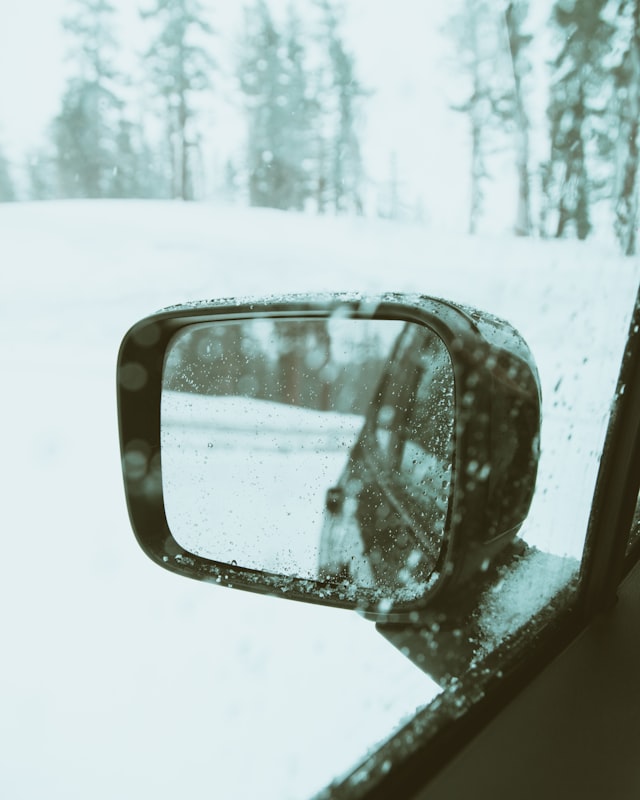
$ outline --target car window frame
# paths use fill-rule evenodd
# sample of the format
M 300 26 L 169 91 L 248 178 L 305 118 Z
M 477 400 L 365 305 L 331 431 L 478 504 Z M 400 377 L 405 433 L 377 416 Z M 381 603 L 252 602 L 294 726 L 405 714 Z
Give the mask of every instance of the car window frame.
M 569 645 L 598 616 L 615 608 L 618 586 L 640 559 L 640 541 L 627 549 L 640 487 L 640 288 L 639 284 L 612 404 L 592 502 L 577 591 L 556 610 L 549 604 L 525 626 L 496 647 L 475 669 L 469 671 L 457 685 L 450 687 L 343 778 L 331 784 L 315 797 L 319 800 L 409 798 L 428 787 L 429 782 Z M 405 743 L 407 735 L 415 740 L 411 750 Z

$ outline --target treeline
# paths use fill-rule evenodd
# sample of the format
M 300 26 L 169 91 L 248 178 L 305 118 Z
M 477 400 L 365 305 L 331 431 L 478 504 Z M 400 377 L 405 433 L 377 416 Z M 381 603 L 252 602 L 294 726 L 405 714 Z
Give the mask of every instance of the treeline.
M 337 212 L 362 211 L 361 188 L 363 171 L 358 133 L 360 106 L 366 94 L 358 79 L 354 59 L 342 37 L 342 4 L 337 0 L 309 0 L 305 25 L 292 4 L 284 21 L 277 24 L 265 0 L 256 0 L 246 7 L 235 76 L 223 76 L 216 55 L 216 32 L 200 0 L 148 0 L 141 17 L 148 32 L 149 45 L 140 60 L 144 87 L 132 85 L 131 77 L 121 72 L 116 9 L 109 0 L 69 0 L 69 16 L 62 22 L 69 44 L 68 59 L 75 69 L 63 92 L 60 110 L 49 126 L 49 146 L 29 155 L 25 195 L 30 199 L 127 197 L 199 199 L 205 195 L 204 165 L 216 126 L 205 118 L 208 101 L 218 89 L 219 79 L 233 77 L 240 93 L 246 128 L 246 151 L 243 158 L 225 163 L 224 174 L 225 192 L 243 194 L 251 205 L 301 210 L 310 205 L 320 213 L 330 208 Z M 0 151 L 0 196 L 7 201 L 16 198 L 9 165 Z M 145 107 L 140 107 L 139 96 L 145 97 Z
M 640 113 L 640 0 L 554 0 L 546 32 L 532 30 L 529 0 L 511 0 L 504 5 L 488 0 L 459 0 L 445 32 L 451 44 L 452 62 L 464 90 L 452 108 L 468 118 L 471 166 L 468 229 L 472 234 L 482 229 L 490 179 L 504 174 L 504 160 L 510 157 L 518 189 L 512 207 L 500 212 L 513 215 L 516 234 L 587 239 L 594 231 L 614 233 L 625 255 L 638 250 Z M 203 112 L 210 97 L 220 95 L 224 70 L 216 57 L 217 34 L 199 0 L 147 0 L 142 17 L 150 42 L 141 59 L 141 87 L 120 71 L 115 9 L 109 0 L 69 0 L 70 17 L 64 22 L 73 69 L 49 132 L 49 146 L 29 156 L 26 179 L 16 188 L 15 170 L 0 150 L 0 199 L 76 197 L 132 197 L 200 199 L 211 190 L 204 177 L 217 123 Z M 228 101 L 243 111 L 245 153 L 231 157 L 219 171 L 218 188 L 254 206 L 362 214 L 366 173 L 359 140 L 368 92 L 359 80 L 357 64 L 343 37 L 344 0 L 303 0 L 290 6 L 285 18 L 275 19 L 266 0 L 254 0 L 247 6 L 233 76 L 237 93 Z M 545 125 L 534 124 L 534 82 L 538 93 L 543 76 L 533 74 L 534 51 L 548 58 Z M 389 195 L 397 198 L 399 180 L 394 167 Z M 546 139 L 545 153 L 540 156 L 540 135 Z M 539 37 L 551 31 L 551 47 Z
M 390 344 L 376 335 L 375 325 L 349 320 L 332 333 L 329 320 L 290 320 L 282 319 L 195 326 L 176 339 L 168 355 L 163 377 L 163 389 L 199 394 L 242 396 L 317 410 L 364 415 L 369 407 L 371 396 L 389 359 Z
M 543 237 L 574 236 L 582 240 L 589 236 L 599 214 L 614 231 L 624 254 L 633 255 L 638 249 L 638 187 L 640 96 L 640 0 L 555 0 L 549 22 L 554 42 L 547 102 L 548 154 L 540 163 L 533 163 L 531 148 L 530 98 L 531 50 L 535 40 L 528 26 L 529 0 L 511 0 L 503 13 L 491 0 L 463 0 L 460 12 L 450 20 L 449 33 L 457 47 L 457 63 L 467 82 L 467 96 L 453 108 L 468 116 L 471 137 L 471 197 L 468 228 L 475 233 L 482 217 L 486 187 L 493 174 L 489 166 L 497 151 L 513 153 L 518 186 L 515 232 L 523 236 L 536 232 Z

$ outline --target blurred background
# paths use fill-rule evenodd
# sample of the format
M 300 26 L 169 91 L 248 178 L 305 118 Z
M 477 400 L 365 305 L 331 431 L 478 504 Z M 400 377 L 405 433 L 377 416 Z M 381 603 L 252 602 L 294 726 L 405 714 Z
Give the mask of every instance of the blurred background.
M 391 14 L 385 3 L 360 0 L 262 0 L 235 4 L 201 0 L 50 0 L 29 0 L 3 8 L 0 46 L 0 200 L 68 198 L 172 198 L 208 200 L 321 214 L 352 214 L 414 221 L 441 229 L 476 232 L 516 231 L 519 235 L 601 237 L 630 255 L 636 250 L 639 87 L 637 56 L 640 24 L 637 0 L 514 0 L 497 4 L 482 0 L 433 1 L 427 5 L 416 0 L 397 0 Z

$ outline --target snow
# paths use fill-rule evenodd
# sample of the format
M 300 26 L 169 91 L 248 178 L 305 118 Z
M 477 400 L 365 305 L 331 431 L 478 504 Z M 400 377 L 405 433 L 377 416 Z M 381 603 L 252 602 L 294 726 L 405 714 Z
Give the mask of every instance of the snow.
M 164 496 L 167 518 L 174 537 L 186 550 L 218 561 L 305 578 L 316 578 L 318 573 L 320 538 L 327 489 L 337 484 L 363 423 L 363 416 L 318 412 L 277 403 L 240 397 L 212 397 L 165 391 L 162 400 L 162 452 Z M 241 490 L 242 502 L 237 501 Z
M 479 616 L 479 624 L 484 636 L 480 653 L 488 653 L 509 635 L 514 633 L 535 615 L 547 606 L 557 601 L 562 592 L 577 576 L 578 561 L 569 557 L 559 558 L 547 552 L 532 550 L 517 564 L 504 569 L 501 579 L 482 598 Z
M 183 579 L 157 568 L 138 549 L 127 518 L 121 482 L 115 402 L 115 358 L 121 337 L 131 323 L 159 307 L 193 299 L 299 291 L 419 291 L 484 308 L 513 322 L 531 346 L 539 365 L 545 404 L 538 489 L 524 536 L 545 552 L 577 557 L 581 552 L 609 409 L 640 271 L 638 260 L 620 258 L 594 244 L 455 237 L 424 228 L 365 219 L 327 219 L 208 205 L 143 202 L 57 202 L 0 206 L 1 290 L 3 553 L 0 581 L 3 656 L 0 725 L 0 795 L 12 798 L 175 798 L 211 793 L 226 798 L 308 796 L 352 766 L 439 691 L 434 683 L 356 614 L 218 588 Z M 499 638 L 510 623 L 492 607 L 493 633 Z M 540 603 L 541 584 L 529 577 L 533 604 Z M 523 619 L 533 605 L 517 610 Z

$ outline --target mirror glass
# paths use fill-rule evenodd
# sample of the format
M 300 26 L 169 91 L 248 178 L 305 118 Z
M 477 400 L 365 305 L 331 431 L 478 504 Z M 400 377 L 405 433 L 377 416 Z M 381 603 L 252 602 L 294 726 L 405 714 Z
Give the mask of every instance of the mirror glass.
M 275 574 L 383 590 L 408 601 L 423 595 L 433 574 L 445 535 L 451 490 L 454 426 L 454 378 L 447 347 L 433 331 L 421 325 L 394 320 L 335 318 L 258 318 L 195 324 L 179 331 L 170 343 L 164 365 L 161 410 L 161 462 L 166 515 L 173 537 L 187 551 L 208 559 Z

